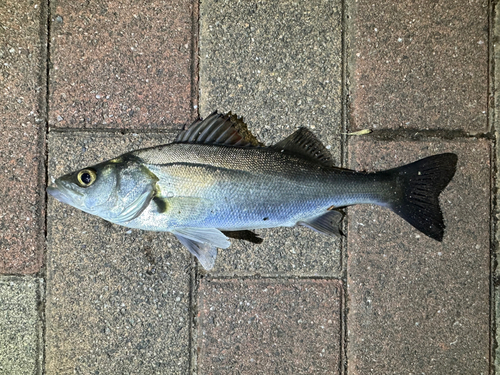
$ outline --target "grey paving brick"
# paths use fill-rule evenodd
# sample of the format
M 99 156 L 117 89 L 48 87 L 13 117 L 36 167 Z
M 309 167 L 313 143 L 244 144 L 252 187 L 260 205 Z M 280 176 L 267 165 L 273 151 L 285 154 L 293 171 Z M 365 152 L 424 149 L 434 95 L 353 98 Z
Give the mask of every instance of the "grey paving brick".
M 199 291 L 198 366 L 198 373 L 203 374 L 335 374 L 340 373 L 341 363 L 341 327 L 342 285 L 338 280 L 276 280 L 270 279 L 250 280 L 239 280 L 235 279 L 217 280 L 203 279 Z
M 500 292 L 499 287 L 497 284 L 494 289 L 495 309 L 495 315 L 493 323 L 495 328 L 495 351 L 493 354 L 495 358 L 494 362 L 496 374 L 500 373 L 500 346 L 497 344 L 500 343 Z M 494 126 L 495 130 L 496 139 L 499 139 L 498 121 L 500 114 L 500 98 L 498 94 L 500 87 L 500 77 L 498 73 L 493 76 L 494 90 L 494 103 L 493 118 L 495 122 Z M 495 235 L 496 243 L 500 243 L 500 231 L 498 225 L 498 221 L 500 218 L 500 212 L 498 202 L 495 207 L 495 212 L 492 213 L 492 219 L 496 221 L 496 231 Z M 492 27 L 493 27 L 493 34 L 495 39 L 500 36 L 500 16 L 499 12 L 494 12 Z M 492 49 L 493 52 L 494 66 L 500 66 L 500 47 L 498 43 L 494 43 Z M 497 145 L 495 148 L 495 154 L 496 164 L 498 167 L 500 160 L 500 149 Z M 497 261 L 500 259 L 498 246 L 497 245 L 495 254 Z M 495 271 L 495 275 L 498 279 L 500 269 L 496 264 Z M 499 182 L 500 174 L 498 168 L 496 168 L 496 181 Z M 499 199 L 498 188 L 496 194 L 496 202 L 500 201 Z
M 34 375 L 40 373 L 42 343 L 41 339 L 42 329 L 38 307 L 40 300 L 40 282 L 37 278 L 27 277 L 22 278 L 2 276 L 0 280 L 0 375 Z
M 401 128 L 462 130 L 474 133 L 487 131 L 488 83 L 488 0 L 470 1 L 465 0 L 437 2 L 403 1 L 384 0 L 376 2 L 365 0 L 347 1 L 348 6 L 350 38 L 349 47 L 349 68 L 351 104 L 351 126 L 356 129 L 368 128 L 387 129 L 397 129 Z
M 348 374 L 424 373 L 429 374 L 487 374 L 489 370 L 490 284 L 490 145 L 487 140 L 471 140 L 411 142 L 356 141 L 350 148 L 350 166 L 357 169 L 378 170 L 397 166 L 433 154 L 450 151 L 459 154 L 457 173 L 440 197 L 446 225 L 444 240 L 440 243 L 424 236 L 387 209 L 371 206 L 356 206 L 349 209 L 348 268 Z
M 43 16 L 43 7 L 41 1 L 25 2 L 8 0 L 0 2 L 0 63 L 0 87 L 2 94 L 0 101 L 0 161 L 2 176 L 0 190 L 0 273 L 15 274 L 29 274 L 38 272 L 42 264 L 44 227 L 44 141 L 45 127 L 41 120 L 44 116 L 44 78 L 46 74 L 44 61 L 45 47 Z
M 172 235 L 161 233 L 148 233 L 117 226 L 63 204 L 50 198 L 48 202 L 46 327 L 46 374 L 84 373 L 89 374 L 186 374 L 189 368 L 190 292 L 191 258 Z M 128 150 L 169 142 L 172 136 L 168 134 L 141 135 L 112 133 L 52 133 L 49 138 L 49 176 L 55 176 L 117 156 Z
M 230 276 L 234 275 L 245 276 L 258 274 L 264 276 L 283 276 L 287 275 L 300 276 L 338 276 L 341 272 L 341 256 L 340 239 L 316 233 L 307 228 L 301 227 L 294 228 L 278 228 L 255 231 L 265 241 L 258 245 L 238 240 L 232 240 L 232 245 L 227 249 L 219 249 L 216 264 L 210 274 L 216 276 Z
M 258 127 L 257 133 L 267 142 L 277 141 L 296 127 L 303 126 L 321 130 L 333 147 L 332 136 L 339 131 L 341 104 L 341 6 L 339 1 L 323 1 L 315 0 L 306 2 L 284 1 L 277 0 L 261 2 L 244 1 L 240 2 L 208 0 L 201 3 L 200 12 L 200 109 L 204 116 L 215 110 L 230 111 L 244 116 L 250 125 Z
M 189 0 L 163 2 L 158 0 L 146 2 L 126 0 L 116 2 L 99 0 L 91 4 L 66 0 L 51 1 L 51 27 L 50 114 L 49 119 L 51 127 L 100 128 L 162 128 L 177 124 L 190 123 L 196 116 L 196 91 L 194 87 L 196 74 L 192 74 L 194 41 L 193 20 L 196 16 L 197 3 Z
M 500 74 L 495 74 L 493 78 L 494 90 L 495 93 L 494 98 L 494 110 L 491 111 L 493 115 L 495 134 L 497 140 L 500 136 L 499 132 L 500 106 L 500 97 L 497 92 L 500 92 Z M 493 30 L 494 38 L 500 38 L 500 16 L 499 12 L 495 12 L 493 22 Z M 500 46 L 498 43 L 494 43 L 492 48 L 494 63 L 495 66 L 500 66 Z M 500 147 L 495 147 L 495 158 L 498 166 L 500 162 Z M 496 206 L 496 212 L 491 216 L 496 218 L 497 223 L 500 218 L 500 208 L 498 204 Z M 495 235 L 497 243 L 500 243 L 500 230 L 497 229 Z M 496 181 L 500 181 L 500 172 L 498 168 L 496 168 Z M 500 203 L 500 196 L 497 189 L 496 196 L 496 201 Z M 498 247 L 497 248 L 496 258 L 500 260 L 500 255 Z M 500 268 L 496 267 L 495 272 L 499 276 Z M 500 320 L 496 321 L 500 323 Z
M 340 166 L 341 98 L 342 64 L 341 55 L 341 5 L 339 1 L 322 1 L 316 0 L 305 2 L 286 1 L 242 2 L 207 0 L 200 4 L 200 110 L 203 117 L 215 110 L 225 112 L 230 111 L 244 117 L 250 129 L 259 139 L 267 144 L 272 144 L 287 136 L 300 126 L 309 127 L 330 149 L 336 162 Z M 340 267 L 340 241 L 301 228 L 259 231 L 265 237 L 265 242 L 258 246 L 236 243 L 227 250 L 219 252 L 219 259 L 212 273 L 218 275 L 246 275 L 258 273 L 265 275 L 338 275 Z
M 500 322 L 500 292 L 498 286 L 496 286 L 494 290 L 495 306 L 495 318 L 494 316 L 495 322 L 496 322 L 495 327 L 499 327 L 498 326 L 498 322 Z M 495 374 L 499 373 L 500 365 L 500 348 L 497 344 L 495 347 L 494 356 L 494 362 Z M 496 343 L 500 342 L 500 333 L 498 329 L 499 328 L 497 328 L 495 332 L 494 339 Z

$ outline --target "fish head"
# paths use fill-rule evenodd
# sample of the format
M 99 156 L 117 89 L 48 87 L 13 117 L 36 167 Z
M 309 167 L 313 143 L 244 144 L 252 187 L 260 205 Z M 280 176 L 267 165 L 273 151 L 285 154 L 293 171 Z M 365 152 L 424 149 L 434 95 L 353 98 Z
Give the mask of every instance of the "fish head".
M 155 195 L 158 178 L 145 167 L 137 158 L 130 156 L 124 156 L 64 175 L 56 179 L 52 185 L 47 188 L 47 192 L 56 199 L 83 211 L 100 217 L 106 220 L 123 225 L 140 215 Z

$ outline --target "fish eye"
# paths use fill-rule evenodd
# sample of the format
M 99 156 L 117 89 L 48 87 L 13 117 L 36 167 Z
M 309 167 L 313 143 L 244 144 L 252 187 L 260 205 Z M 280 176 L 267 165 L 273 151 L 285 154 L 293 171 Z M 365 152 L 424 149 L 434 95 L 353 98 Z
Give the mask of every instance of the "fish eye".
M 82 170 L 78 173 L 77 178 L 78 184 L 82 187 L 88 187 L 94 183 L 97 177 L 95 171 L 94 171 L 90 169 L 86 169 Z

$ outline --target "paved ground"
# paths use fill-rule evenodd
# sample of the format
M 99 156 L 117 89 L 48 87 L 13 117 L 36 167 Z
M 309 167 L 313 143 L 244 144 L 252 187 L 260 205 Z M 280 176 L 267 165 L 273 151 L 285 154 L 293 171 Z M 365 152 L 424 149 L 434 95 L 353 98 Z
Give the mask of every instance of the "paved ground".
M 494 93 L 499 83 L 494 67 L 500 56 L 496 43 L 500 30 L 493 6 L 485 0 L 377 2 L 363 0 L 259 1 L 88 1 L 52 0 L 48 2 L 7 0 L 0 3 L 1 117 L 0 158 L 4 177 L 0 197 L 0 374 L 495 374 L 496 322 L 500 316 L 500 301 L 495 269 L 499 235 L 496 230 L 497 113 L 500 105 Z M 459 157 L 456 176 L 440 197 L 447 226 L 443 243 L 426 238 L 388 210 L 372 206 L 350 208 L 344 224 L 345 238 L 327 238 L 304 228 L 260 230 L 264 243 L 258 246 L 236 241 L 230 249 L 220 251 L 215 268 L 204 272 L 172 235 L 143 232 L 115 226 L 46 197 L 46 182 L 62 174 L 133 149 L 171 142 L 181 128 L 217 109 L 241 114 L 257 137 L 270 145 L 302 125 L 312 130 L 328 146 L 337 165 L 369 171 L 394 167 L 437 152 L 454 151 Z M 374 131 L 368 136 L 346 136 L 348 132 L 368 128 Z

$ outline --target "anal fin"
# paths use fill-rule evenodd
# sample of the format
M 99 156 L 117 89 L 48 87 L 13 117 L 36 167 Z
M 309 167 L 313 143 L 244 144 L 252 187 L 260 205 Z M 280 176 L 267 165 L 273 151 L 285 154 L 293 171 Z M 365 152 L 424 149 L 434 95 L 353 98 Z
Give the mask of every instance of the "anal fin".
M 325 213 L 299 222 L 296 224 L 308 227 L 316 231 L 324 234 L 331 235 L 342 236 L 342 233 L 340 229 L 341 222 L 344 215 L 339 211 L 334 210 L 330 210 Z

